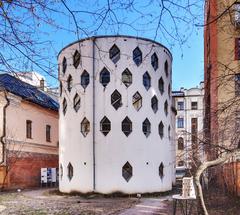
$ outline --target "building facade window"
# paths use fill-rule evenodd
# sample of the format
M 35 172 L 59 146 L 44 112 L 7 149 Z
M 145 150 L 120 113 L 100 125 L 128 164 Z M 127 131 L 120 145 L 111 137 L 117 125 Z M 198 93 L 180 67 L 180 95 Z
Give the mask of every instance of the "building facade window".
M 71 92 L 73 85 L 73 80 L 71 75 L 69 75 L 67 81 L 67 88 L 69 92 Z
M 50 125 L 46 125 L 46 140 L 47 142 L 51 142 L 51 126 Z
M 143 84 L 146 90 L 150 90 L 149 89 L 151 86 L 151 78 L 148 72 L 145 72 L 143 76 Z
M 171 85 L 169 83 L 168 88 L 168 94 L 170 98 L 171 92 Z
M 159 124 L 158 128 L 159 134 L 161 138 L 161 140 L 164 136 L 164 126 L 162 120 Z
M 167 78 L 169 74 L 169 69 L 168 62 L 166 59 L 164 66 L 164 70 L 165 72 Z
M 164 166 L 162 162 L 161 163 L 159 166 L 159 175 L 161 179 L 162 180 L 164 176 Z
M 193 150 L 195 150 L 197 146 L 196 143 L 197 145 L 198 139 L 197 141 L 198 126 L 198 118 L 191 118 L 191 132 L 192 146 Z
M 177 110 L 184 110 L 184 102 L 182 101 L 178 101 L 177 104 Z
M 158 87 L 161 94 L 161 96 L 164 92 L 164 82 L 162 77 L 161 77 L 158 82 Z
M 65 116 L 67 109 L 67 102 L 65 98 L 64 97 L 62 105 L 63 109 L 63 113 Z
M 106 87 L 110 81 L 110 72 L 104 67 L 100 73 L 100 83 L 104 86 L 102 87 Z
M 137 92 L 133 95 L 132 100 L 133 107 L 137 110 L 137 111 L 141 109 L 142 105 L 142 97 L 139 92 Z
M 158 64 L 158 58 L 156 53 L 154 53 L 151 57 L 151 64 L 155 71 L 157 70 L 159 65 Z
M 134 49 L 133 52 L 133 60 L 138 67 L 142 62 L 142 53 L 139 47 L 138 47 Z
M 198 108 L 198 102 L 191 102 L 191 109 L 193 110 L 197 110 Z
M 62 181 L 63 173 L 63 167 L 61 163 L 60 166 L 60 172 L 59 176 L 60 174 L 60 178 Z
M 235 38 L 235 60 L 240 60 L 240 38 Z
M 127 136 L 129 136 L 132 131 L 132 124 L 131 120 L 127 117 L 122 121 L 122 129 L 123 133 Z
M 166 116 L 167 116 L 169 111 L 168 110 L 168 104 L 167 99 L 164 104 L 164 111 Z
M 178 117 L 177 120 L 177 128 L 184 128 L 184 118 L 180 117 Z
M 178 166 L 184 166 L 184 161 L 179 161 L 178 164 Z
M 67 61 L 65 57 L 64 56 L 62 63 L 62 73 L 65 74 L 66 73 L 67 65 Z
M 85 69 L 81 76 L 81 85 L 84 89 L 85 90 L 88 85 L 90 81 L 89 74 Z
M 76 93 L 76 95 L 74 97 L 73 102 L 73 106 L 75 111 L 76 111 L 77 113 L 80 108 L 80 104 L 81 100 L 79 95 Z
M 171 135 L 171 128 L 169 124 L 168 129 L 168 137 L 170 141 Z
M 82 120 L 81 125 L 81 132 L 84 137 L 88 136 L 87 135 L 90 131 L 90 123 L 87 119 L 86 117 Z
M 100 125 L 100 130 L 104 135 L 105 136 L 110 132 L 111 128 L 111 124 L 110 120 L 106 117 L 105 117 L 101 120 Z
M 184 139 L 181 137 L 179 137 L 178 140 L 178 150 L 183 150 L 184 148 Z
M 127 88 L 132 84 L 132 73 L 127 69 L 125 69 L 122 74 L 122 81 Z
M 132 177 L 133 173 L 133 169 L 129 162 L 126 162 L 122 168 L 122 177 L 128 182 Z
M 116 64 L 120 59 L 120 49 L 114 44 L 109 51 L 109 58 L 111 59 L 114 64 Z
M 26 138 L 32 139 L 32 121 L 30 120 L 26 120 Z
M 63 88 L 61 80 L 59 83 L 59 94 L 60 98 L 62 94 L 62 89 L 63 91 L 62 87 Z
M 68 178 L 70 182 L 73 177 L 73 172 L 74 174 L 73 169 L 73 167 L 71 163 L 69 163 L 67 167 L 68 173 Z
M 79 54 L 78 50 L 76 50 L 73 56 L 73 64 L 76 70 L 79 65 L 80 63 L 80 52 Z
M 156 96 L 154 95 L 151 100 L 151 106 L 154 113 L 156 113 L 158 110 L 158 100 Z
M 122 106 L 122 97 L 120 93 L 116 90 L 112 93 L 111 98 L 111 102 L 112 106 L 116 109 L 114 110 L 118 110 L 118 108 Z
M 142 130 L 145 136 L 148 137 L 150 135 L 151 131 L 151 123 L 150 122 L 147 118 L 143 121 L 142 126 Z
M 236 96 L 240 96 L 240 73 L 236 74 L 235 75 L 235 94 Z

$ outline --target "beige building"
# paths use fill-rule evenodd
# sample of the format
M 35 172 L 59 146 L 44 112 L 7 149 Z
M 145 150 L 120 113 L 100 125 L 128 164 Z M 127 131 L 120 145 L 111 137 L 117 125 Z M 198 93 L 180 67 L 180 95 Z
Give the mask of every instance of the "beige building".
M 21 188 L 38 186 L 40 183 L 40 171 L 42 167 L 58 167 L 58 103 L 47 94 L 36 87 L 26 83 L 8 74 L 1 74 L 0 77 L 0 156 L 0 186 L 4 186 L 10 188 Z
M 200 157 L 202 157 L 202 150 L 197 150 L 197 148 L 201 148 L 198 143 L 200 138 L 202 137 L 203 127 L 203 101 L 204 93 L 203 82 L 201 82 L 199 86 L 188 89 L 181 88 L 180 91 L 174 91 L 172 92 L 176 109 L 177 109 L 176 122 L 176 166 L 184 166 L 190 169 L 193 153 L 195 149 Z

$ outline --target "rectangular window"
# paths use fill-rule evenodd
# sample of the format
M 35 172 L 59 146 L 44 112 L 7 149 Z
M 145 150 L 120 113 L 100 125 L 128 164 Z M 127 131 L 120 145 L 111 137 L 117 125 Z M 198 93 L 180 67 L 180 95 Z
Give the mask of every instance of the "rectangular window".
M 184 128 L 184 119 L 182 118 L 178 118 L 177 121 L 177 128 Z
M 32 121 L 30 120 L 26 120 L 26 138 L 32 139 L 30 138 L 32 138 Z
M 240 96 L 240 72 L 239 74 L 235 74 L 235 94 L 236 96 Z
M 184 102 L 183 101 L 179 101 L 177 104 L 177 109 L 180 110 L 184 110 Z
M 191 109 L 193 110 L 197 110 L 198 108 L 198 103 L 196 102 L 191 102 Z
M 46 125 L 46 141 L 49 142 L 51 141 L 51 126 L 50 125 Z
M 240 60 L 240 38 L 235 38 L 235 60 Z
M 191 129 L 192 143 L 193 144 L 197 143 L 197 139 L 198 125 L 198 119 L 196 118 L 192 118 L 191 121 Z

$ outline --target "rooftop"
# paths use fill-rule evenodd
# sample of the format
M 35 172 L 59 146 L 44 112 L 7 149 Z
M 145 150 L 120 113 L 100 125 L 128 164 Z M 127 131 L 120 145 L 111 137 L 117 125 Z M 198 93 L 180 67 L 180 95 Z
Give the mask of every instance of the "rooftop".
M 34 103 L 43 107 L 49 109 L 56 111 L 58 111 L 59 107 L 59 105 L 56 101 L 43 91 L 39 89 L 36 87 L 24 82 L 19 79 L 8 74 L 0 74 L 0 87 L 5 89 L 7 91 L 18 96 L 19 96 L 26 101 L 28 101 Z

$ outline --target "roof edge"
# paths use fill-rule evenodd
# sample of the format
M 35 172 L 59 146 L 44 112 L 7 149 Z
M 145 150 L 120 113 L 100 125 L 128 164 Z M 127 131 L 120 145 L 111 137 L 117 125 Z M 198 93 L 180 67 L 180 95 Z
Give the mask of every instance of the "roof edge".
M 154 40 L 142 37 L 127 35 L 101 35 L 97 36 L 94 36 L 88 37 L 78 40 L 75 41 L 62 48 L 59 52 L 57 56 L 57 59 L 62 51 L 76 43 L 82 42 L 88 40 L 96 39 L 101 38 L 110 38 L 119 37 L 121 38 L 125 37 L 130 38 L 139 39 L 151 42 L 157 44 L 162 47 L 166 49 L 169 53 L 172 61 L 173 59 L 173 57 L 171 51 L 165 46 L 159 42 L 158 42 Z

